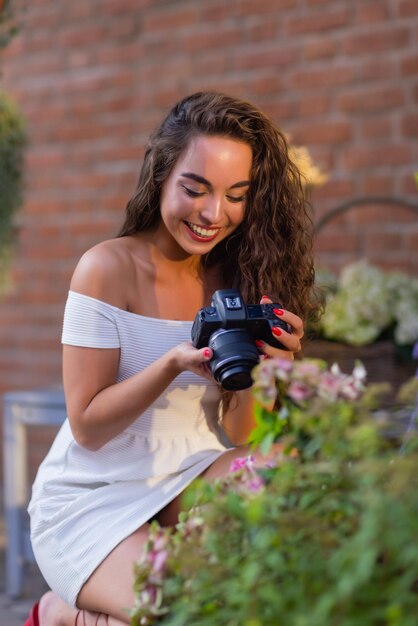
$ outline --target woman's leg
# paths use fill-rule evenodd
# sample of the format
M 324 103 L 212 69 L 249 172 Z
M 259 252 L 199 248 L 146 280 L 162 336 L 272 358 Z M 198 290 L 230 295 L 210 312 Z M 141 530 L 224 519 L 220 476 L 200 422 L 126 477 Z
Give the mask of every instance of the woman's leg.
M 147 523 L 120 543 L 96 569 L 80 591 L 76 605 L 84 611 L 78 615 L 77 626 L 122 626 L 131 622 L 126 610 L 134 606 L 133 584 L 134 580 L 133 566 L 139 555 L 142 546 L 147 539 L 149 526 Z M 276 459 L 283 451 L 279 443 L 271 447 L 269 454 L 265 456 L 258 450 L 253 450 L 248 446 L 242 446 L 229 450 L 216 459 L 213 464 L 202 473 L 202 477 L 211 480 L 224 477 L 229 473 L 231 464 L 234 459 L 251 454 L 254 458 L 256 466 L 262 467 L 268 462 Z M 41 600 L 39 610 L 40 626 L 74 626 L 78 611 L 67 604 L 52 592 L 48 592 Z M 173 526 L 177 523 L 181 505 L 181 494 L 159 512 L 157 518 L 161 526 Z
M 234 459 L 250 455 L 254 458 L 255 467 L 263 467 L 269 462 L 275 461 L 283 455 L 283 446 L 277 443 L 272 445 L 268 454 L 264 456 L 259 449 L 254 450 L 248 446 L 241 446 L 233 448 L 229 450 L 216 459 L 201 475 L 204 478 L 210 480 L 227 476 L 230 471 L 231 464 Z M 157 516 L 158 521 L 161 526 L 173 526 L 177 524 L 180 511 L 183 510 L 182 503 L 182 493 L 162 509 Z
M 77 599 L 77 605 L 79 609 L 84 609 L 79 615 L 76 626 L 120 626 L 131 623 L 128 612 L 134 605 L 134 596 L 133 589 L 134 577 L 133 566 L 139 557 L 140 551 L 148 536 L 148 523 L 144 525 L 120 543 L 114 549 L 93 573 L 81 589 Z M 48 592 L 41 600 L 39 610 L 40 626 L 75 626 L 78 610 L 68 605 L 52 592 Z

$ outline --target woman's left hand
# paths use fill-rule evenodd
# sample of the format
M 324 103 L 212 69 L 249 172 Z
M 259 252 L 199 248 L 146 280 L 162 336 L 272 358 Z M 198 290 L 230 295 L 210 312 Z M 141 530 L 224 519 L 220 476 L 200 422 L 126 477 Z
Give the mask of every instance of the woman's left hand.
M 284 350 L 274 347 L 265 341 L 257 340 L 256 344 L 260 352 L 267 358 L 280 358 L 294 360 L 294 354 L 301 350 L 301 340 L 304 334 L 304 327 L 302 319 L 298 316 L 290 312 L 283 309 L 277 309 L 274 312 L 278 319 L 282 320 L 291 326 L 292 332 L 290 333 L 280 327 L 276 327 L 272 335 L 276 339 L 287 349 Z M 265 304 L 272 303 L 272 300 L 266 296 L 263 296 L 260 301 L 261 304 Z

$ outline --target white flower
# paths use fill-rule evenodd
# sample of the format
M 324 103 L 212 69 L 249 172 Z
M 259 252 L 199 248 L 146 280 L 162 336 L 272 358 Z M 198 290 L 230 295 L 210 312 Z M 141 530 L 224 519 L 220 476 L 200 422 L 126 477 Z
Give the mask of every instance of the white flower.
M 325 338 L 359 346 L 372 343 L 386 330 L 394 326 L 394 339 L 399 344 L 412 344 L 418 340 L 418 280 L 401 273 L 386 273 L 368 264 L 364 259 L 347 266 L 342 270 L 337 289 L 334 285 L 328 291 L 326 309 L 320 323 L 321 333 Z M 333 281 L 327 280 L 328 285 Z

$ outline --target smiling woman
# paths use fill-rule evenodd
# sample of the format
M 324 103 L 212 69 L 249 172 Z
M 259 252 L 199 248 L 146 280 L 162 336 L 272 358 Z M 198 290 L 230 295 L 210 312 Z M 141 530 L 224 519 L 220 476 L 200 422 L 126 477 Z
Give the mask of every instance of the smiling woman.
M 178 244 L 182 255 L 186 249 L 191 254 L 202 254 L 208 252 L 212 246 L 205 248 L 204 244 L 218 243 L 233 233 L 243 220 L 245 209 L 245 191 L 249 189 L 252 158 L 252 149 L 246 144 L 229 138 L 198 136 L 192 140 L 184 153 L 180 157 L 166 181 L 161 194 L 161 221 L 155 236 L 163 245 L 163 239 L 167 237 Z M 202 245 L 196 247 L 195 242 Z
M 232 460 L 248 453 L 245 443 L 254 423 L 250 391 L 244 389 L 227 396 L 207 367 L 214 354 L 206 344 L 198 349 L 191 343 L 192 322 L 198 310 L 211 304 L 212 293 L 220 289 L 238 289 L 246 302 L 260 303 L 279 302 L 284 306 L 271 308 L 271 317 L 281 319 L 280 344 L 274 341 L 274 332 L 254 338 L 255 360 L 276 356 L 291 359 L 301 348 L 304 321 L 316 308 L 309 219 L 298 170 L 290 160 L 284 135 L 262 112 L 249 103 L 222 94 L 205 92 L 191 95 L 175 105 L 149 140 L 136 191 L 127 206 L 126 218 L 118 236 L 87 251 L 75 268 L 66 305 L 63 332 L 63 374 L 68 418 L 37 474 L 30 507 L 33 549 L 39 565 L 52 590 L 42 598 L 27 624 L 71 626 L 80 621 L 89 626 L 110 615 L 112 626 L 130 622 L 124 607 L 133 606 L 133 564 L 148 537 L 150 520 L 155 519 L 165 526 L 177 523 L 182 492 L 195 477 L 202 476 L 209 481 L 226 474 Z M 267 460 L 256 450 L 255 464 L 262 464 Z

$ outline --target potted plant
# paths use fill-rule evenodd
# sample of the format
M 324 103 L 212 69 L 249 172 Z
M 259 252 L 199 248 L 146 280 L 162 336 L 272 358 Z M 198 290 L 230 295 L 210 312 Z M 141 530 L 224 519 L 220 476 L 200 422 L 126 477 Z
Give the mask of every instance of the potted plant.
M 132 610 L 132 624 L 136 626 L 157 623 L 169 626 L 291 626 L 299 625 L 320 626 L 415 626 L 418 613 L 418 475 L 417 471 L 418 449 L 413 413 L 418 391 L 418 380 L 414 379 L 404 386 L 399 401 L 408 414 L 409 429 L 397 428 L 387 411 L 377 411 L 383 385 L 365 386 L 365 370 L 359 363 L 351 375 L 343 374 L 335 366 L 328 370 L 325 363 L 318 360 L 290 361 L 266 360 L 256 368 L 254 390 L 257 401 L 257 426 L 252 437 L 253 442 L 267 448 L 280 437 L 285 451 L 275 465 L 256 470 L 250 457 L 236 460 L 227 478 L 214 483 L 198 482 L 187 492 L 188 513 L 183 515 L 176 530 L 161 528 L 154 521 L 149 540 L 137 564 L 135 589 L 136 605 Z

